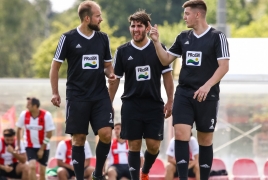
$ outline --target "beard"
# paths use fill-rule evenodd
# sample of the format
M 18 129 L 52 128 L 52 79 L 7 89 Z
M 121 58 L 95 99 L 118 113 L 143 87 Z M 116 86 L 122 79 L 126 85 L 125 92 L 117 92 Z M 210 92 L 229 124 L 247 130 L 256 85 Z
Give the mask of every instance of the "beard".
M 132 35 L 132 39 L 136 42 L 138 43 L 143 41 L 145 39 L 146 35 L 146 31 L 144 31 L 143 33 L 142 31 L 141 38 L 137 39 L 134 39 L 134 35 Z
M 88 24 L 88 28 L 89 28 L 96 31 L 100 31 L 100 27 L 97 25 L 96 25 L 90 23 Z

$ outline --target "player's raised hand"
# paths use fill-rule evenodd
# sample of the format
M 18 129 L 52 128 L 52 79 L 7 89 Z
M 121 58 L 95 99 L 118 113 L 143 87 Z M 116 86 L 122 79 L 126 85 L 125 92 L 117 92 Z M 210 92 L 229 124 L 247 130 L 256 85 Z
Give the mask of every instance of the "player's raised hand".
M 151 25 L 149 21 L 148 20 L 149 34 L 149 35 L 154 42 L 157 42 L 159 38 L 158 28 L 156 24 L 153 26 Z
M 53 94 L 52 97 L 51 101 L 54 106 L 59 107 L 60 107 L 61 99 L 59 94 Z
M 109 84 L 113 84 L 116 79 L 117 79 L 115 74 L 113 73 L 111 73 L 108 78 L 108 82 Z

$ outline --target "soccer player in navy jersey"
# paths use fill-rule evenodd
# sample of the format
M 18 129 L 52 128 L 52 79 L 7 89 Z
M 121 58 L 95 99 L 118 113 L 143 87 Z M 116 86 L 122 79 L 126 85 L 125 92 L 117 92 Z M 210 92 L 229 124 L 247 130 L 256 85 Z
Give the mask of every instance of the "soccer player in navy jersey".
M 157 25 L 151 26 L 150 36 L 153 41 L 158 57 L 163 65 L 168 65 L 174 61 L 177 57 L 182 57 L 182 66 L 179 78 L 179 84 L 176 90 L 173 109 L 173 123 L 175 134 L 175 154 L 177 167 L 179 174 L 180 180 L 187 180 L 189 157 L 189 151 L 188 142 L 190 138 L 191 131 L 194 121 L 196 125 L 199 149 L 200 180 L 208 180 L 213 158 L 213 149 L 212 144 L 213 138 L 213 134 L 217 120 L 217 116 L 219 96 L 220 89 L 219 88 L 220 81 L 228 71 L 230 58 L 229 54 L 228 43 L 225 34 L 213 28 L 207 24 L 206 19 L 207 6 L 203 0 L 189 0 L 183 4 L 184 12 L 183 18 L 186 23 L 187 27 L 192 29 L 180 33 L 177 37 L 171 48 L 167 51 L 162 48 L 159 39 L 159 34 L 157 29 Z
M 108 35 L 100 31 L 100 24 L 102 20 L 100 5 L 93 1 L 83 1 L 78 8 L 78 14 L 82 23 L 78 27 L 63 34 L 60 38 L 52 63 L 50 73 L 50 78 L 52 89 L 52 97 L 51 101 L 54 106 L 59 106 L 61 101 L 58 89 L 58 71 L 66 58 L 68 64 L 66 90 L 66 133 L 71 134 L 73 142 L 72 151 L 72 159 L 75 173 L 77 180 L 83 180 L 84 176 L 84 163 L 85 159 L 84 150 L 84 146 L 88 132 L 88 127 L 90 123 L 95 135 L 99 135 L 99 141 L 96 148 L 96 168 L 92 175 L 93 179 L 100 180 L 104 178 L 103 173 L 103 167 L 110 149 L 112 130 L 114 124 L 112 107 L 106 84 L 105 76 L 111 81 L 115 80 L 115 76 L 113 73 L 113 68 L 111 63 L 112 59 Z
M 129 18 L 130 27 L 129 28 L 132 40 L 118 47 L 114 59 L 114 71 L 117 79 L 114 83 L 109 85 L 109 90 L 111 101 L 114 99 L 121 77 L 125 76 L 124 88 L 124 92 L 121 97 L 122 101 L 121 116 L 122 129 L 120 135 L 122 139 L 127 139 L 129 144 L 129 152 L 128 159 L 130 175 L 132 180 L 138 180 L 140 174 L 140 180 L 148 180 L 149 178 L 148 173 L 159 153 L 160 144 L 163 139 L 164 119 L 170 116 L 173 103 L 173 96 L 174 88 L 172 76 L 172 67 L 169 65 L 163 66 L 158 58 L 152 41 L 146 36 L 149 31 L 148 21 L 151 21 L 150 16 L 145 11 L 141 10 L 133 14 Z M 144 138 L 146 142 L 147 148 L 144 154 L 144 163 L 141 174 L 140 173 L 140 151 L 142 142 L 142 138 Z M 167 101 L 165 106 L 161 96 L 161 77 L 162 77 L 167 96 Z M 160 45 L 164 48 L 166 46 Z

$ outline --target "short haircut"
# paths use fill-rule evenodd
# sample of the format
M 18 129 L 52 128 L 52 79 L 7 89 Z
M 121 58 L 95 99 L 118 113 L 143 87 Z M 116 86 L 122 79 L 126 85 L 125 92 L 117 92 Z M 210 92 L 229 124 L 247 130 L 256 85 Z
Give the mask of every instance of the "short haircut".
M 11 137 L 15 136 L 16 133 L 14 129 L 10 128 L 6 128 L 8 129 L 4 129 L 3 132 L 3 136 L 6 137 Z
M 116 123 L 115 122 L 114 127 L 120 125 L 121 127 L 121 123 Z
M 207 8 L 206 3 L 202 0 L 189 0 L 185 2 L 182 7 L 184 8 L 188 7 L 200 9 L 205 11 L 205 15 L 207 11 Z
M 99 4 L 96 3 L 96 2 L 89 0 L 85 0 L 87 1 L 83 1 L 82 4 L 81 2 L 78 8 L 78 14 L 81 21 L 81 23 L 86 16 L 92 17 L 91 16 L 93 15 L 92 8 L 94 6 L 100 7 Z
M 34 97 L 27 97 L 26 99 L 31 101 L 32 106 L 33 105 L 36 105 L 38 109 L 40 107 L 40 103 L 39 99 L 38 99 Z
M 148 14 L 144 11 L 146 10 L 140 10 L 134 13 L 135 14 L 130 15 L 128 19 L 129 23 L 131 23 L 131 21 L 136 21 L 140 22 L 146 26 L 147 28 L 148 26 L 148 21 L 151 22 L 150 14 Z

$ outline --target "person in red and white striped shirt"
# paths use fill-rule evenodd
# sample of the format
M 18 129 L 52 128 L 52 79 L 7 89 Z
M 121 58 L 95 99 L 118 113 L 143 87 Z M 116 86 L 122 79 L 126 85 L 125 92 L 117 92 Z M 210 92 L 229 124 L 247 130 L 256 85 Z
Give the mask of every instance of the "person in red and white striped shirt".
M 49 142 L 52 136 L 52 132 L 55 128 L 52 117 L 51 113 L 47 111 L 39 109 L 40 105 L 40 101 L 36 98 L 32 97 L 28 97 L 27 100 L 27 106 L 26 106 L 28 110 L 21 113 L 17 123 L 16 122 L 17 130 L 17 144 L 20 144 L 21 136 L 21 129 L 24 128 L 24 138 L 26 145 L 26 151 L 29 163 L 30 169 L 30 180 L 36 180 L 36 161 L 39 162 L 40 166 L 39 180 L 45 180 L 45 171 L 47 164 L 49 156 L 49 147 L 50 149 Z M 22 148 L 18 146 L 18 149 Z
M 77 163 L 79 163 L 75 160 L 72 161 L 72 140 L 70 139 L 66 139 L 68 140 L 64 140 L 60 141 L 57 147 L 55 158 L 57 159 L 57 163 L 59 167 L 57 171 L 58 179 L 61 180 L 65 180 L 69 179 L 75 175 L 73 164 Z M 84 178 L 90 180 L 91 180 L 91 175 L 94 170 L 94 168 L 90 166 L 90 158 L 92 158 L 92 153 L 88 142 L 86 140 L 84 148 L 85 155 L 84 172 Z
M 191 137 L 188 144 L 189 144 L 189 158 L 188 173 L 188 177 L 191 177 L 197 179 L 195 180 L 200 180 L 200 171 L 198 159 L 199 157 L 199 146 L 196 138 L 191 134 Z M 178 172 L 176 167 L 175 150 L 175 138 L 173 137 L 170 141 L 169 146 L 166 152 L 166 154 L 168 157 L 168 163 L 166 167 L 165 180 L 173 180 L 173 179 L 178 177 Z M 183 159 L 184 160 L 179 161 L 179 163 L 184 163 L 187 161 Z
M 15 151 L 15 142 L 16 144 L 15 136 L 16 132 L 12 129 L 5 129 L 3 132 L 3 136 L 0 140 L 0 180 L 2 177 L 7 178 L 18 178 L 22 180 L 27 180 L 29 179 L 28 174 L 29 166 L 25 163 L 27 159 L 27 157 L 25 152 L 25 148 L 22 141 L 20 145 L 21 149 L 20 151 Z
M 128 142 L 125 140 L 120 138 L 121 127 L 121 123 L 116 123 L 114 126 L 114 133 L 116 137 L 112 140 L 111 144 L 111 148 L 107 158 L 108 162 L 108 168 L 107 172 L 108 178 L 110 180 L 120 180 L 131 179 L 128 162 L 128 153 L 129 149 L 128 146 Z M 143 154 L 142 151 L 140 155 L 141 159 L 141 168 L 143 164 Z

